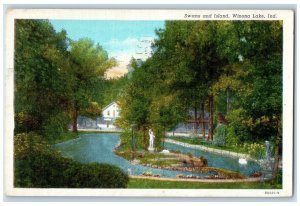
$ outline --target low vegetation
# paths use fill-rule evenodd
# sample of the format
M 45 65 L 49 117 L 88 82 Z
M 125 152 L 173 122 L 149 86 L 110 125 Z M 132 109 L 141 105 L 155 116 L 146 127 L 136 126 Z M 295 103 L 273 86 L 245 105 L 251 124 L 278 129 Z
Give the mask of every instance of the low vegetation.
M 280 185 L 274 185 L 268 182 L 264 182 L 260 183 L 261 182 L 237 183 L 217 183 L 209 182 L 211 183 L 191 182 L 182 182 L 168 181 L 141 179 L 137 179 L 131 178 L 128 184 L 128 188 L 135 189 L 133 188 L 156 189 L 170 189 L 168 188 L 177 189 L 280 189 L 283 187 Z
M 82 164 L 68 158 L 63 157 L 59 152 L 52 150 L 50 146 L 45 143 L 42 139 L 42 137 L 34 133 L 27 134 L 19 134 L 14 137 L 14 156 L 15 160 L 14 181 L 15 187 L 32 188 L 126 188 L 129 179 L 127 174 L 123 172 L 120 168 L 111 165 L 94 163 L 86 164 Z
M 181 137 L 177 136 L 175 137 L 168 137 L 168 139 L 176 140 L 177 141 L 195 145 L 200 145 L 212 148 L 224 150 L 232 152 L 235 152 L 245 154 L 249 154 L 252 158 L 259 159 L 263 159 L 265 156 L 266 151 L 265 150 L 265 146 L 261 143 L 248 143 L 246 142 L 242 144 L 228 145 L 217 145 L 210 142 L 205 141 L 201 138 L 193 138 Z
M 161 153 L 137 152 L 127 151 L 129 152 L 120 151 L 116 151 L 115 154 L 128 160 L 132 162 L 132 164 L 140 164 L 148 167 L 164 169 L 173 170 L 184 171 L 188 171 L 202 173 L 213 174 L 215 175 L 209 175 L 210 178 L 234 179 L 244 179 L 245 176 L 237 172 L 232 171 L 218 168 L 207 167 L 207 160 L 203 157 L 197 158 L 191 155 L 187 155 L 179 153 L 170 153 L 166 155 Z M 151 174 L 146 176 L 152 176 Z

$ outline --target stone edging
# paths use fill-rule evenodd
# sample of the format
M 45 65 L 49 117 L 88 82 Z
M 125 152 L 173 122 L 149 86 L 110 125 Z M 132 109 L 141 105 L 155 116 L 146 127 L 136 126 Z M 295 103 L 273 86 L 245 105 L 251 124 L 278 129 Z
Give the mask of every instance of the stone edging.
M 249 156 L 251 155 L 239 153 L 222 150 L 208 147 L 201 145 L 196 145 L 185 143 L 178 141 L 166 138 L 168 139 L 163 140 L 168 143 L 171 143 L 182 146 L 194 149 L 196 149 L 213 153 L 218 154 L 225 155 L 231 157 L 241 158 L 245 158 L 245 159 L 254 161 L 256 161 Z

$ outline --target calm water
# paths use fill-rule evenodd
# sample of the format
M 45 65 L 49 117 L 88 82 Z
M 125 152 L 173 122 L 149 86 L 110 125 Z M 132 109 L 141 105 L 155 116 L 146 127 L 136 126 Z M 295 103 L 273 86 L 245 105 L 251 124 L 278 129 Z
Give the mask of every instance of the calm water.
M 186 172 L 165 170 L 161 169 L 157 169 L 146 167 L 139 165 L 132 165 L 126 160 L 116 155 L 112 152 L 115 147 L 119 144 L 119 134 L 106 134 L 93 134 L 81 135 L 79 138 L 54 145 L 54 147 L 61 152 L 63 156 L 69 157 L 73 159 L 82 163 L 89 163 L 93 162 L 104 163 L 115 165 L 121 168 L 125 171 L 133 175 L 140 175 L 144 172 L 152 172 L 153 175 L 158 174 L 163 177 L 174 177 L 179 174 L 199 176 L 205 176 L 210 174 Z M 168 143 L 165 143 L 166 149 L 179 150 L 183 153 L 191 152 L 196 156 L 205 156 L 208 160 L 209 166 L 221 168 L 230 169 L 235 171 L 239 171 L 244 174 L 248 175 L 260 169 L 256 163 L 248 163 L 248 165 L 244 166 L 238 164 L 238 159 L 235 159 L 202 152 L 201 151 L 188 148 Z
M 242 165 L 238 163 L 239 158 L 236 158 L 224 156 L 218 154 L 214 154 L 209 152 L 205 152 L 200 150 L 189 148 L 178 145 L 177 145 L 170 143 L 165 143 L 165 147 L 169 150 L 180 150 L 182 154 L 183 153 L 191 153 L 195 156 L 198 157 L 202 156 L 206 158 L 208 161 L 208 166 L 210 167 L 221 168 L 239 172 L 243 174 L 248 176 L 256 172 L 261 170 L 260 166 L 256 163 L 252 161 L 248 161 L 247 165 Z

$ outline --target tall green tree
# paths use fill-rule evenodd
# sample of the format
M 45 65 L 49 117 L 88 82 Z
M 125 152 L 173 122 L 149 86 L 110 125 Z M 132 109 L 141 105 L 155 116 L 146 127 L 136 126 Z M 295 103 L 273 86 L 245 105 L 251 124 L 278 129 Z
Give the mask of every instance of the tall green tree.
M 252 118 L 252 136 L 259 136 L 269 140 L 273 141 L 275 149 L 275 159 L 273 169 L 273 177 L 277 176 L 280 146 L 282 142 L 282 64 L 283 38 L 282 21 L 262 22 L 254 21 L 252 22 L 248 22 L 236 26 L 242 26 L 241 34 L 245 39 L 245 47 L 243 47 L 242 54 L 246 59 L 249 59 L 253 66 L 249 73 L 249 80 L 253 82 L 252 86 L 250 87 L 251 91 L 243 96 L 241 103 L 242 107 L 246 109 L 246 114 Z
M 48 127 L 52 127 L 58 119 L 61 120 L 62 125 L 53 127 L 58 130 L 65 130 L 68 121 L 64 112 L 65 108 L 63 102 L 65 91 L 65 82 L 61 74 L 63 69 L 61 66 L 67 51 L 68 44 L 65 30 L 58 33 L 56 33 L 51 24 L 46 20 L 16 20 L 15 25 L 15 33 L 16 37 L 15 42 L 15 118 L 16 124 L 15 132 L 27 132 L 31 131 L 44 132 Z M 53 119 L 49 119 L 52 115 Z
M 96 116 L 95 111 L 99 115 L 101 114 L 101 110 L 96 108 L 97 106 L 97 102 L 95 102 L 95 93 L 100 92 L 99 87 L 101 87 L 101 82 L 103 81 L 103 77 L 106 70 L 116 65 L 116 60 L 109 58 L 107 52 L 98 44 L 94 45 L 93 41 L 89 39 L 85 38 L 86 39 L 80 39 L 77 41 L 71 41 L 68 62 L 65 75 L 67 75 L 67 86 L 69 106 L 69 112 L 71 116 L 72 122 L 72 127 L 74 132 L 78 131 L 77 130 L 77 119 L 79 114 L 83 113 L 87 114 L 87 110 L 93 110 L 92 114 Z
M 197 126 L 197 110 L 201 105 L 202 109 L 201 115 L 204 120 L 204 106 L 208 100 L 208 108 L 210 116 L 209 121 L 210 128 L 209 133 L 209 138 L 213 140 L 213 126 L 214 122 L 213 118 L 214 104 L 214 97 L 211 88 L 212 86 L 218 79 L 223 70 L 224 66 L 228 64 L 228 58 L 220 53 L 218 45 L 222 43 L 224 36 L 224 28 L 228 27 L 228 22 L 194 21 L 168 21 L 164 30 L 158 31 L 158 39 L 156 42 L 157 52 L 166 58 L 162 61 L 166 62 L 164 66 L 169 71 L 167 75 L 169 86 L 175 91 L 180 91 L 182 100 L 186 103 L 186 109 L 194 108 L 195 112 L 195 121 Z

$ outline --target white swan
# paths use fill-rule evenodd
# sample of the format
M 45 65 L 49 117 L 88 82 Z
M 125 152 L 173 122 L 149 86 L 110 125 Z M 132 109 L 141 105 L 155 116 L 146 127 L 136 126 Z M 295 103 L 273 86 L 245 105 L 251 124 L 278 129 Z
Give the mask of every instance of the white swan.
M 240 158 L 238 162 L 240 162 L 238 163 L 244 165 L 247 164 L 247 160 L 243 158 Z

